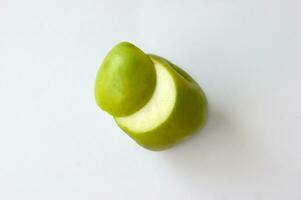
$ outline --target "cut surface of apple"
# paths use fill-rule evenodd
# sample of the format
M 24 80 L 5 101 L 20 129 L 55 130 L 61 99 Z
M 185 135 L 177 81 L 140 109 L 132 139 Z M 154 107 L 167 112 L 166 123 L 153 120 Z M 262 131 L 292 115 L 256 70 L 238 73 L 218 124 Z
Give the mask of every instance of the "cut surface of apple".
M 123 117 L 119 117 L 115 118 L 118 123 L 128 129 L 132 131 L 137 133 L 141 133 L 152 130 L 159 126 L 166 121 L 172 112 L 175 105 L 176 99 L 176 85 L 170 71 L 159 62 L 152 58 L 155 67 L 156 73 L 156 86 L 153 94 L 151 98 L 146 105 L 136 112 L 131 115 Z

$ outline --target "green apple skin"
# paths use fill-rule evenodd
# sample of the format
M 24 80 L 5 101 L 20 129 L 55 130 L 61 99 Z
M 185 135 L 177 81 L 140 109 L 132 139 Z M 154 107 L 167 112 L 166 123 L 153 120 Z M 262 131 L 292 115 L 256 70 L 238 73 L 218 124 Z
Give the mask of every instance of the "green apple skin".
M 130 43 L 126 42 L 122 42 L 113 47 L 104 59 L 103 63 L 98 71 L 95 83 L 95 88 L 94 90 L 96 102 L 100 108 L 112 115 L 118 117 L 130 115 L 144 106 L 152 96 L 156 83 L 156 73 L 151 59 L 142 51 L 137 47 Z
M 185 72 L 177 67 L 177 70 L 166 60 L 158 56 L 152 55 L 148 55 L 153 59 L 158 61 L 170 71 L 176 85 L 177 94 L 176 98 L 176 102 L 173 110 L 168 119 L 162 124 L 153 130 L 141 133 L 135 133 L 118 123 L 116 119 L 115 120 L 119 127 L 129 135 L 133 139 L 140 145 L 150 150 L 157 151 L 166 149 L 171 147 L 183 140 L 185 138 L 195 133 L 200 128 L 204 125 L 207 117 L 207 108 L 208 110 L 207 101 L 204 93 L 202 90 L 194 80 Z M 181 74 L 185 74 L 184 76 Z

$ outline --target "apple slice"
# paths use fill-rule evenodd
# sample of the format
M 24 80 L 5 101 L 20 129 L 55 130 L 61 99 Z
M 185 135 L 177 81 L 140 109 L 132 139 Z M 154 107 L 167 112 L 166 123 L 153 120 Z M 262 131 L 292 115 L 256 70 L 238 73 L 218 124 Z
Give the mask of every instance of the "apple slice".
M 148 102 L 152 95 L 155 87 L 156 77 L 156 73 L 152 62 L 148 56 L 136 46 L 127 42 L 123 42 L 118 44 L 107 54 L 97 74 L 95 85 L 95 99 L 98 106 L 113 116 L 126 116 L 139 110 Z
M 156 85 L 153 94 L 149 100 L 141 109 L 134 113 L 127 116 L 119 117 L 115 117 L 115 120 L 122 129 L 140 145 L 151 150 L 160 150 L 165 149 L 179 142 L 184 138 L 192 134 L 200 127 L 204 124 L 207 113 L 207 102 L 204 93 L 195 81 L 184 71 L 163 58 L 153 55 L 149 55 L 154 65 L 156 76 Z

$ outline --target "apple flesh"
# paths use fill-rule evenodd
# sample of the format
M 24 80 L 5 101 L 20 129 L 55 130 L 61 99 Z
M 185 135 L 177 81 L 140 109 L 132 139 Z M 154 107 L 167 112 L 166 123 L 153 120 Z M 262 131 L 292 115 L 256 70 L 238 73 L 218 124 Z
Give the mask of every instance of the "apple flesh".
M 203 126 L 206 120 L 207 114 L 207 101 L 204 93 L 201 88 L 193 78 L 187 73 L 176 65 L 161 57 L 154 55 L 148 55 L 143 52 L 137 47 L 127 42 L 123 42 L 114 47 L 105 58 L 97 74 L 95 85 L 95 99 L 100 108 L 112 115 L 118 126 L 140 145 L 151 150 L 161 150 L 166 149 L 178 143 L 187 137 L 195 133 L 197 129 Z

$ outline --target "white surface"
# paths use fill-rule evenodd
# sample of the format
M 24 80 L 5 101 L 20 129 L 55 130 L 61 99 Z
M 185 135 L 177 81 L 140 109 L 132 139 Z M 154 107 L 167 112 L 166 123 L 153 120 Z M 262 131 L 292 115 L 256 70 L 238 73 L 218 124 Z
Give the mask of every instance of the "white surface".
M 301 200 L 301 90 L 301 11 L 301 0 L 227 0 L 143 1 L 87 0 L 83 1 L 65 0 L 42 1 L 34 0 L 0 0 L 0 163 L 0 200 L 97 200 L 101 199 L 120 200 L 186 199 L 191 200 L 267 200 Z M 206 92 L 210 105 L 210 116 L 207 124 L 201 133 L 173 149 L 162 152 L 150 152 L 139 147 L 117 127 L 109 116 L 97 108 L 93 96 L 93 84 L 97 69 L 106 52 L 116 43 L 125 40 L 131 41 L 146 51 L 164 56 L 181 66 L 197 80 Z

